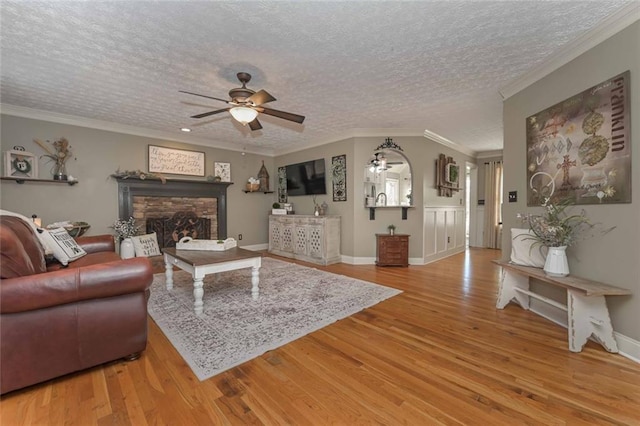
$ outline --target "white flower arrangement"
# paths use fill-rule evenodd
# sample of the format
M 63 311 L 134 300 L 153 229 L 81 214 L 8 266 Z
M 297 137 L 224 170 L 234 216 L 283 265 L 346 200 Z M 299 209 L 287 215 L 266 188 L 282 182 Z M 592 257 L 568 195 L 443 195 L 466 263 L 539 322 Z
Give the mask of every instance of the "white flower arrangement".
M 119 239 L 124 239 L 129 238 L 138 234 L 140 227 L 141 226 L 137 226 L 134 218 L 132 216 L 127 220 L 116 220 L 113 226 L 110 227 L 114 229 L 114 235 Z
M 581 240 L 591 236 L 598 230 L 603 234 L 607 233 L 615 228 L 602 229 L 601 224 L 597 223 L 593 223 L 588 219 L 584 210 L 577 214 L 568 214 L 567 209 L 573 204 L 571 200 L 566 199 L 555 202 L 546 197 L 542 205 L 546 211 L 541 215 L 528 215 L 523 218 L 524 222 L 528 223 L 530 228 L 534 235 L 524 238 L 534 240 L 536 245 L 537 244 L 549 247 L 571 247 Z

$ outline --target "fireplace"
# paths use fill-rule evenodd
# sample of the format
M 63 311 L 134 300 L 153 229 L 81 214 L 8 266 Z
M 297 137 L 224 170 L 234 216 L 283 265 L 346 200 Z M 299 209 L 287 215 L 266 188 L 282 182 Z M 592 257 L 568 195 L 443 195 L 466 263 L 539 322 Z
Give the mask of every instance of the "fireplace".
M 158 180 L 147 179 L 143 180 L 130 178 L 126 179 L 116 178 L 118 182 L 118 193 L 119 217 L 123 219 L 134 217 L 142 229 L 147 229 L 147 220 L 151 219 L 172 218 L 177 212 L 188 213 L 188 220 L 201 219 L 196 233 L 202 238 L 213 239 L 225 239 L 227 235 L 226 191 L 228 186 L 232 184 L 227 182 L 215 182 L 188 180 L 167 180 L 164 185 Z M 158 243 L 162 245 L 160 235 L 158 235 Z M 202 228 L 207 225 L 208 231 Z

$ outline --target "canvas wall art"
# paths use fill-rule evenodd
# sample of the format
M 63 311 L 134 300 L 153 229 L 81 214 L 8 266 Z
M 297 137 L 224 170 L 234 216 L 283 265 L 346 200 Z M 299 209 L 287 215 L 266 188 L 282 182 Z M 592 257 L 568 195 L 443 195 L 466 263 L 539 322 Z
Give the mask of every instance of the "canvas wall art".
M 547 197 L 569 198 L 576 204 L 606 204 L 631 202 L 631 141 L 629 88 L 631 72 L 627 71 L 525 119 L 526 121 L 527 155 L 527 175 L 528 179 L 527 202 L 528 206 L 540 206 Z

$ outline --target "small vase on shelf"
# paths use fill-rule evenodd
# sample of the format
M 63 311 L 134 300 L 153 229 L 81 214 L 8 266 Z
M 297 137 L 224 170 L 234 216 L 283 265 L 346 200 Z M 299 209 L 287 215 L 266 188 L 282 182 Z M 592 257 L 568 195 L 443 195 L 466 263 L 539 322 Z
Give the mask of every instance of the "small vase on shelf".
M 546 275 L 553 277 L 565 277 L 569 275 L 569 270 L 567 258 L 566 253 L 566 246 L 559 247 L 549 247 L 544 267 L 544 271 Z
M 120 246 L 120 257 L 123 259 L 129 259 L 135 257 L 135 251 L 133 243 L 131 239 L 132 238 L 126 238 L 121 241 Z
M 56 164 L 53 169 L 53 180 L 62 181 L 67 181 L 68 178 L 66 170 L 66 165 L 63 163 L 56 163 Z

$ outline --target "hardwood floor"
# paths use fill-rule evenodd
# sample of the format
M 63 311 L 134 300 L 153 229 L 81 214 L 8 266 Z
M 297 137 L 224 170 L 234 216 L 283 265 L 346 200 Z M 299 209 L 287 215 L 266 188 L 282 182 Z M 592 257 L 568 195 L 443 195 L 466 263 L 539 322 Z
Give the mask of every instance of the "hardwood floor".
M 590 341 L 581 354 L 568 352 L 567 330 L 511 303 L 505 310 L 495 310 L 499 268 L 489 261 L 500 257 L 500 251 L 475 249 L 429 265 L 392 268 L 339 264 L 319 268 L 400 289 L 404 293 L 201 383 L 150 318 L 148 347 L 140 359 L 132 362 L 115 362 L 5 395 L 0 403 L 0 425 L 170 425 L 285 424 L 308 425 L 404 424 L 419 425 L 444 424 L 494 425 L 539 424 L 549 425 L 572 424 L 640 424 L 640 365 L 618 355 L 607 353 L 601 346 Z

